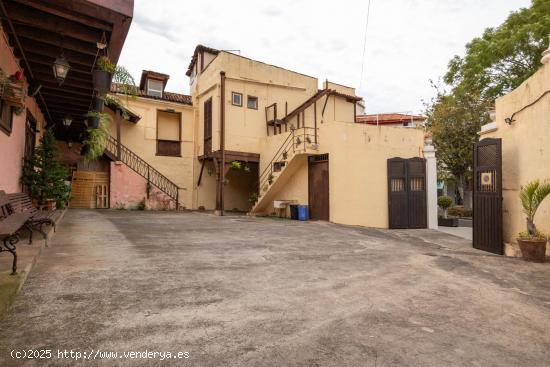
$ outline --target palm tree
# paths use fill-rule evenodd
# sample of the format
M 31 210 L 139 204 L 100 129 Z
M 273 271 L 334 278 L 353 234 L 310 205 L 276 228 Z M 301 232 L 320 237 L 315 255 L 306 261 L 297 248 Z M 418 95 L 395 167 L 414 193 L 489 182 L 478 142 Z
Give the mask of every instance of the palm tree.
M 522 203 L 523 211 L 526 215 L 527 229 L 529 235 L 536 235 L 537 230 L 533 220 L 538 208 L 542 202 L 550 193 L 550 183 L 546 181 L 542 183 L 538 180 L 534 180 L 521 188 L 519 195 Z

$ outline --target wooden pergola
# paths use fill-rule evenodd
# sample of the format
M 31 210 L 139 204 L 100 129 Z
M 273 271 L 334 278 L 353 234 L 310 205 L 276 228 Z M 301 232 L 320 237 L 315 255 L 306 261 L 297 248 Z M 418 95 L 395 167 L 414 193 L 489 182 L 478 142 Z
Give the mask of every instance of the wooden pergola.
M 28 81 L 34 88 L 41 86 L 36 98 L 50 126 L 53 125 L 58 139 L 76 141 L 80 140 L 81 134 L 86 128 L 84 115 L 91 109 L 93 95 L 92 74 L 97 58 L 102 55 L 107 55 L 112 62 L 117 63 L 133 17 L 133 0 L 0 0 L 0 17 L 2 28 L 6 33 Z M 66 78 L 60 86 L 53 73 L 53 63 L 62 53 L 71 66 Z M 74 121 L 68 129 L 62 125 L 62 119 L 68 116 Z

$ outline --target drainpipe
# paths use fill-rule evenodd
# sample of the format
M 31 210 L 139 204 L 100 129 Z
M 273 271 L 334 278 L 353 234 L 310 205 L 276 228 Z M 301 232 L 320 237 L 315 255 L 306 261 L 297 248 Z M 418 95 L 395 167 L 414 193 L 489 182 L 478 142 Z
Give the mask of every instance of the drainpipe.
M 219 215 L 224 216 L 224 192 L 225 170 L 225 80 L 226 78 L 224 70 L 219 73 L 221 78 L 220 87 L 221 100 L 220 107 L 220 141 L 221 161 L 219 173 L 220 175 L 220 202 Z

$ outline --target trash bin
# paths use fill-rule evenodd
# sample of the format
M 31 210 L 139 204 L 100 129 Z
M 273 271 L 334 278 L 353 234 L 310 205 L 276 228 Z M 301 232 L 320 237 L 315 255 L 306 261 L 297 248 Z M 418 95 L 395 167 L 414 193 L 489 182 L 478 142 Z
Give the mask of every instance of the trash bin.
M 290 216 L 292 220 L 298 220 L 298 205 L 290 205 Z
M 302 221 L 306 221 L 309 219 L 308 206 L 306 205 L 298 205 L 298 220 Z

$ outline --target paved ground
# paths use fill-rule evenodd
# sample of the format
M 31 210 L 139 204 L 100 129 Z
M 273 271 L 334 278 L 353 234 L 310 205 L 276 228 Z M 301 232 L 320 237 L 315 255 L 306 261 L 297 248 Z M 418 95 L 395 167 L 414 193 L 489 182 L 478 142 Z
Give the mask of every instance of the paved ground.
M 471 241 L 473 237 L 472 227 L 449 227 L 439 226 L 438 229 L 439 231 L 463 238 Z
M 49 248 L 44 251 L 10 313 L 0 323 L 0 366 L 76 366 L 75 360 L 58 358 L 57 350 L 92 351 L 151 351 L 190 352 L 188 360 L 132 359 L 81 361 L 77 365 L 136 366 L 535 366 L 550 366 L 550 264 L 531 264 L 515 259 L 488 255 L 469 248 L 468 241 L 433 230 L 385 231 L 311 222 L 304 223 L 242 217 L 215 217 L 208 214 L 69 210 Z M 14 361 L 9 355 L 12 349 L 53 349 L 53 359 Z

